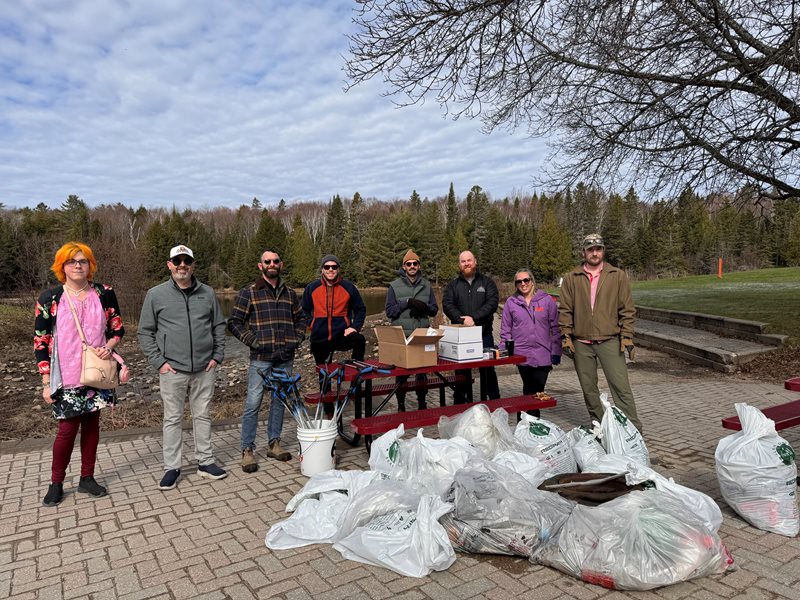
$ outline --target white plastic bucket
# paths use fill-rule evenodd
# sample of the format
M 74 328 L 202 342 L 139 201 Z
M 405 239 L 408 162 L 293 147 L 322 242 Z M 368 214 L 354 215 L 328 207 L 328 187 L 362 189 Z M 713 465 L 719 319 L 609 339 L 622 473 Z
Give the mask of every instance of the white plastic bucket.
M 321 429 L 297 428 L 297 437 L 300 444 L 300 455 L 301 473 L 308 477 L 335 468 L 335 441 L 338 434 L 336 423 L 328 420 L 323 420 Z

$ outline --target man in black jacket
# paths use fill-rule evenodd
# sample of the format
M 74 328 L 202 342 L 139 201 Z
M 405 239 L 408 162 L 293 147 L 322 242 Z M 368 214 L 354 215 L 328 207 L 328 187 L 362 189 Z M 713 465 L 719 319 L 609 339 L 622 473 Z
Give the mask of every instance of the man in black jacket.
M 494 315 L 498 307 L 499 295 L 497 287 L 492 279 L 477 270 L 477 261 L 473 253 L 467 250 L 459 254 L 459 265 L 460 275 L 449 282 L 443 296 L 443 309 L 445 314 L 453 324 L 482 327 L 483 347 L 495 347 L 492 330 Z M 485 385 L 486 393 L 489 399 L 500 398 L 497 376 L 494 367 L 480 368 L 480 376 Z M 458 385 L 454 394 L 455 403 L 466 403 L 466 386 Z M 459 371 L 458 374 L 469 375 L 469 371 Z

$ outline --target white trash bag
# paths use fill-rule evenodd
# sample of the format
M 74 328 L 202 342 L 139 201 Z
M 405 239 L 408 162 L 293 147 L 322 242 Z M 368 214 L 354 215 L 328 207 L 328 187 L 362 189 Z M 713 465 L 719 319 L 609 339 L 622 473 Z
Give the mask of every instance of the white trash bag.
M 287 504 L 286 512 L 294 512 L 290 517 L 272 525 L 268 531 L 265 540 L 266 547 L 275 550 L 280 550 L 300 547 L 317 543 L 331 543 L 333 537 L 338 530 L 340 520 L 345 513 L 352 497 L 358 490 L 362 489 L 378 477 L 378 473 L 367 471 L 348 471 L 330 470 L 312 476 L 305 485 Z
M 579 471 L 588 471 L 587 466 L 606 455 L 606 451 L 595 437 L 594 433 L 582 427 L 575 427 L 568 434 L 572 449 L 573 454 L 576 460 Z
M 615 590 L 648 590 L 734 569 L 733 559 L 717 534 L 708 530 L 700 519 L 672 496 L 656 490 L 635 491 L 595 507 L 577 505 L 558 533 L 531 554 L 531 562 L 550 566 L 584 581 Z
M 523 451 L 543 460 L 549 467 L 552 474 L 567 473 L 577 472 L 577 466 L 568 437 L 562 429 L 552 422 L 533 416 L 523 412 L 514 432 L 514 436 L 523 446 Z
M 381 478 L 385 479 L 389 479 L 391 475 L 400 465 L 402 461 L 401 454 L 401 448 L 404 441 L 401 439 L 405 431 L 402 423 L 398 427 L 385 433 L 373 441 L 370 451 L 370 455 L 368 463 L 371 471 L 379 473 Z
M 471 457 L 481 457 L 481 452 L 466 440 L 459 437 L 443 440 L 425 437 L 421 428 L 413 439 L 405 440 L 398 440 L 396 452 L 390 447 L 389 456 L 394 456 L 395 463 L 390 470 L 384 462 L 382 469 L 390 471 L 387 476 L 393 480 L 407 482 L 421 493 L 429 493 L 441 496 L 449 487 L 453 480 L 455 472 L 462 468 Z
M 743 430 L 720 439 L 715 453 L 716 471 L 723 498 L 741 517 L 756 528 L 786 536 L 795 537 L 800 529 L 796 491 L 797 468 L 794 451 L 789 443 L 776 433 L 774 422 L 766 417 L 760 410 L 745 403 L 737 403 L 735 407 Z
M 609 402 L 607 394 L 601 394 L 600 399 L 604 409 L 604 414 L 600 424 L 600 431 L 601 441 L 605 450 L 609 454 L 618 454 L 626 456 L 646 467 L 650 466 L 649 453 L 643 438 L 638 430 L 623 412 Z
M 519 449 L 519 444 L 514 438 L 508 423 L 508 413 L 503 409 L 499 409 L 491 413 L 486 405 L 481 403 L 477 403 L 465 411 L 452 417 L 441 416 L 438 423 L 438 429 L 441 440 L 457 437 L 463 438 L 479 449 L 486 459 L 492 459 L 498 452 Z
M 378 481 L 357 493 L 344 518 L 333 547 L 346 559 L 387 568 L 402 575 L 412 577 L 424 577 L 434 570 L 445 570 L 454 563 L 456 557 L 445 530 L 439 522 L 440 518 L 452 510 L 453 506 L 432 495 L 419 495 L 403 482 L 391 481 Z
M 589 470 L 594 472 L 621 473 L 626 473 L 626 483 L 631 486 L 649 482 L 655 489 L 672 496 L 683 504 L 700 519 L 709 530 L 717 533 L 722 522 L 722 516 L 719 506 L 711 497 L 699 491 L 677 483 L 671 478 L 667 478 L 650 468 L 641 465 L 624 456 L 608 454 L 591 463 Z
M 444 516 L 441 520 L 455 549 L 462 552 L 514 555 L 528 557 L 533 549 L 554 534 L 568 517 L 574 503 L 550 492 L 540 490 L 515 472 L 497 463 L 475 458 L 456 473 L 454 481 L 445 499 L 453 505 L 453 512 Z
M 491 461 L 510 469 L 521 476 L 536 487 L 555 474 L 550 471 L 550 467 L 539 457 L 532 456 L 521 452 L 509 451 L 505 451 L 497 454 Z

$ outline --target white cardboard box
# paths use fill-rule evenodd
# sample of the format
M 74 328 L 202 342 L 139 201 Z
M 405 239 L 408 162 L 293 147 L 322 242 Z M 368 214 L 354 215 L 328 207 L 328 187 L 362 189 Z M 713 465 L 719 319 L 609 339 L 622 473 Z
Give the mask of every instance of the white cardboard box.
M 442 325 L 440 328 L 444 335 L 441 341 L 459 344 L 477 342 L 482 343 L 482 326 L 450 325 Z
M 458 362 L 465 362 L 483 359 L 483 341 L 460 343 L 445 342 L 443 340 L 439 342 L 439 357 L 445 359 Z

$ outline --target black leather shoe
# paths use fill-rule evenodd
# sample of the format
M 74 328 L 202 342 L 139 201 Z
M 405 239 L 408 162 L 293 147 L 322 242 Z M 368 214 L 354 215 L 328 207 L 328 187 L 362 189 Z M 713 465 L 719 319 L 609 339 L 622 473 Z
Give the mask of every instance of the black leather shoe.
M 56 484 L 50 484 L 47 492 L 43 500 L 43 506 L 55 506 L 61 503 L 63 499 L 63 483 L 58 483 Z

